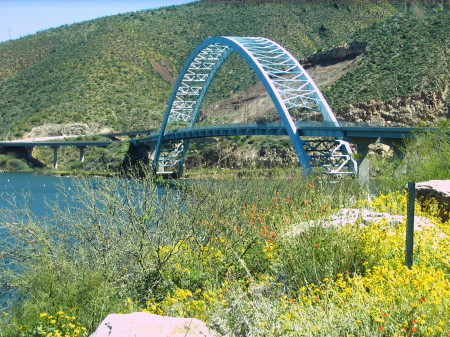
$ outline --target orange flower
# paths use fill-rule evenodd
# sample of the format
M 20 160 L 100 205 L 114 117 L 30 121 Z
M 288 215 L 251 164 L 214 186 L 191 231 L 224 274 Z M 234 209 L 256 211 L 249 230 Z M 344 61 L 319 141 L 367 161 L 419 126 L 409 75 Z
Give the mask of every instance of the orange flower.
M 382 315 L 383 317 L 387 317 L 389 315 L 387 313 L 383 313 Z
M 275 201 L 277 200 L 277 197 L 273 197 L 272 200 Z
M 412 333 L 413 332 L 417 331 L 417 328 L 413 327 L 411 329 Z
M 382 331 L 386 328 L 384 326 L 380 326 L 379 329 L 381 331 Z
M 271 234 L 273 238 L 276 238 L 277 236 L 277 234 L 273 232 Z
M 421 302 L 425 302 L 427 300 L 423 297 L 422 297 L 418 300 Z
M 294 303 L 295 301 L 295 299 L 290 299 L 289 302 Z
M 321 245 L 317 243 L 313 245 L 315 246 L 316 247 L 320 246 Z

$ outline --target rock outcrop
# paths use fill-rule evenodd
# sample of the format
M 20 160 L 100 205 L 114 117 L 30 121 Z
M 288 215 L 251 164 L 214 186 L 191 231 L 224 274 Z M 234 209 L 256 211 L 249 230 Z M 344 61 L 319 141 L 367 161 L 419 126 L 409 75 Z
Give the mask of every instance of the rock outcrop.
M 315 226 L 319 224 L 326 228 L 331 226 L 338 227 L 344 226 L 349 224 L 353 225 L 358 224 L 361 226 L 366 226 L 382 220 L 394 225 L 399 224 L 406 221 L 406 216 L 400 215 L 395 215 L 385 212 L 377 212 L 367 209 L 345 208 L 335 212 L 328 217 L 318 220 L 312 220 L 296 225 L 291 234 L 298 234 L 303 232 L 308 228 Z M 419 216 L 414 216 L 414 231 L 420 231 L 428 227 L 436 227 L 428 218 Z M 444 233 L 441 233 L 442 238 L 446 236 Z
M 220 167 L 236 169 L 249 168 L 262 168 L 289 167 L 298 166 L 298 159 L 294 150 L 290 147 L 282 148 L 252 148 L 249 146 L 233 146 L 222 148 L 219 146 L 214 146 L 202 152 L 191 152 L 186 160 L 186 166 L 191 168 L 212 167 L 220 166 Z
M 128 314 L 110 314 L 101 322 L 97 329 L 90 337 L 178 337 L 211 337 L 215 336 L 208 329 L 204 322 L 194 318 L 180 318 L 161 316 L 143 312 L 137 312 Z
M 450 118 L 449 106 L 445 104 L 448 89 L 441 91 L 425 91 L 404 97 L 398 97 L 393 99 L 382 101 L 373 100 L 373 101 L 357 103 L 335 109 L 335 113 L 338 120 L 357 122 L 379 122 L 387 126 L 414 126 L 421 122 L 428 121 L 433 122 L 443 119 Z
M 365 52 L 367 43 L 362 41 L 352 41 L 316 52 L 309 56 L 301 60 L 303 67 L 307 68 L 319 65 L 323 66 L 332 64 L 355 58 L 359 55 Z M 321 26 L 322 30 L 325 31 L 327 30 L 325 26 Z
M 93 123 L 75 123 L 55 124 L 46 124 L 33 128 L 29 133 L 25 134 L 23 138 L 51 137 L 61 136 L 84 135 L 88 135 L 104 133 L 110 133 L 112 129 Z

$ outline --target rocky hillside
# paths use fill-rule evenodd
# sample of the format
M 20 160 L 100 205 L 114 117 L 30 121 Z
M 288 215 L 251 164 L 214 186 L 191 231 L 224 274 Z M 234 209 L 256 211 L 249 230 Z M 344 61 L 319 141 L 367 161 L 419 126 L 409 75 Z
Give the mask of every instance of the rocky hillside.
M 49 30 L 16 40 L 0 43 L 0 119 L 0 139 L 23 137 L 34 128 L 49 124 L 84 123 L 94 128 L 118 131 L 158 127 L 175 79 L 186 58 L 196 45 L 208 37 L 220 35 L 265 36 L 278 42 L 303 61 L 340 118 L 351 120 L 388 120 L 396 123 L 413 124 L 422 121 L 448 117 L 448 89 L 449 75 L 448 56 L 450 11 L 448 1 L 349 1 L 253 0 L 204 0 L 185 5 L 118 15 Z M 208 95 L 206 112 L 211 123 L 268 118 L 273 118 L 273 108 L 255 78 L 238 58 L 232 58 L 219 73 Z

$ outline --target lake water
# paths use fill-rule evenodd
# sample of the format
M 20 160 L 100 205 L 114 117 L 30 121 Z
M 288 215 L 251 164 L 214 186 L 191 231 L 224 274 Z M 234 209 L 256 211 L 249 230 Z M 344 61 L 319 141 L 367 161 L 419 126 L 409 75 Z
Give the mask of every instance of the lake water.
M 0 172 L 0 221 L 2 217 L 2 209 L 11 207 L 12 200 L 18 205 L 28 205 L 30 210 L 37 216 L 44 216 L 49 215 L 51 211 L 48 205 L 57 202 L 63 204 L 66 198 L 70 198 L 68 191 L 75 191 L 85 178 L 69 177 L 44 176 L 31 173 L 11 172 Z M 102 182 L 106 182 L 110 179 L 119 179 L 117 178 L 87 178 L 92 182 L 93 188 L 102 188 Z M 156 193 L 160 196 L 165 193 L 165 187 L 159 185 Z M 133 185 L 139 189 L 139 185 Z M 60 192 L 64 189 L 65 193 Z
M 5 207 L 9 207 L 14 198 L 15 202 L 20 205 L 28 204 L 32 212 L 39 216 L 43 216 L 48 215 L 49 210 L 46 205 L 62 197 L 60 193 L 61 185 L 68 189 L 73 188 L 76 180 L 81 178 L 66 177 L 44 176 L 31 173 L 9 172 L 2 172 L 0 175 L 0 219 L 1 217 L 1 209 Z

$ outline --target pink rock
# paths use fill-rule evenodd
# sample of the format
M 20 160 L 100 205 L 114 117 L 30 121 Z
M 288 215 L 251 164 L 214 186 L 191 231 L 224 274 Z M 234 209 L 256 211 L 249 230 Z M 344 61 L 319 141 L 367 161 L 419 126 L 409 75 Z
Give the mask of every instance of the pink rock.
M 180 337 L 211 337 L 215 336 L 210 331 L 203 321 L 193 318 L 179 318 L 163 316 L 142 312 L 137 312 L 128 314 L 110 314 L 102 321 L 94 333 L 89 337 Z

